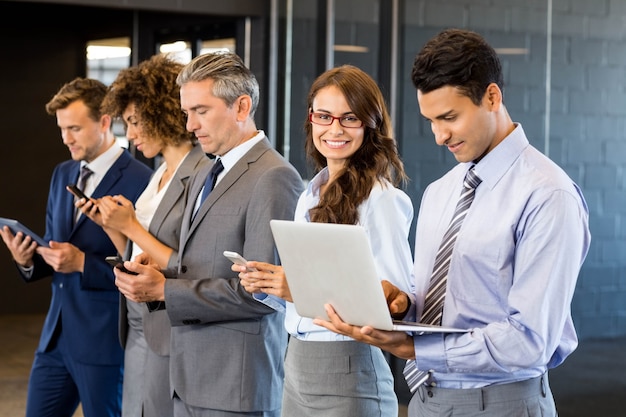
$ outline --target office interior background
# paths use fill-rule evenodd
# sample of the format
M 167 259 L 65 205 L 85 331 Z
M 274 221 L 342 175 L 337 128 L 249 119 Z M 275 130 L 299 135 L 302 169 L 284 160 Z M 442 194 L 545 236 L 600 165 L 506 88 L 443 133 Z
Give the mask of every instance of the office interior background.
M 532 144 L 564 168 L 581 187 L 589 205 L 592 246 L 578 279 L 572 310 L 580 340 L 626 336 L 626 0 L 184 0 L 69 0 L 65 1 L 0 1 L 0 42 L 3 58 L 0 67 L 2 139 L 0 216 L 14 218 L 43 235 L 48 187 L 53 166 L 69 157 L 53 117 L 46 114 L 44 106 L 61 85 L 77 76 L 92 76 L 111 83 L 119 69 L 134 64 L 154 54 L 174 50 L 183 61 L 213 48 L 227 48 L 241 55 L 258 78 L 261 86 L 261 102 L 256 124 L 267 133 L 278 150 L 297 167 L 305 180 L 311 176 L 303 151 L 303 125 L 307 114 L 306 95 L 312 80 L 325 69 L 347 63 L 361 67 L 377 80 L 388 101 L 399 146 L 410 180 L 407 189 L 417 212 L 424 187 L 457 163 L 447 149 L 436 146 L 429 124 L 421 117 L 410 75 L 413 58 L 427 39 L 446 27 L 462 27 L 480 32 L 498 50 L 505 72 L 505 103 L 513 119 L 522 124 Z M 45 313 L 51 296 L 48 280 L 27 285 L 19 278 L 7 248 L 0 250 L 1 279 L 0 314 Z M 88 59 L 87 47 L 127 47 L 126 55 Z

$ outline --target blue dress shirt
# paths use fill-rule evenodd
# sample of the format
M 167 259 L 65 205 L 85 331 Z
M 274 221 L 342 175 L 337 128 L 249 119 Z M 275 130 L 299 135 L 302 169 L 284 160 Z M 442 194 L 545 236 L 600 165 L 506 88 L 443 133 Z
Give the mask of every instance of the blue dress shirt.
M 588 208 L 579 187 L 552 161 L 529 144 L 521 125 L 517 124 L 515 130 L 476 165 L 476 173 L 482 180 L 457 239 L 450 265 L 442 325 L 473 329 L 469 334 L 433 334 L 414 337 L 417 367 L 423 370 L 432 370 L 437 386 L 445 388 L 473 388 L 499 383 L 506 383 L 535 377 L 560 364 L 576 347 L 578 342 L 570 311 L 570 306 L 580 268 L 589 249 Z M 472 163 L 461 163 L 425 189 L 418 216 L 414 268 L 418 318 L 422 307 L 439 244 L 455 208 L 465 174 Z

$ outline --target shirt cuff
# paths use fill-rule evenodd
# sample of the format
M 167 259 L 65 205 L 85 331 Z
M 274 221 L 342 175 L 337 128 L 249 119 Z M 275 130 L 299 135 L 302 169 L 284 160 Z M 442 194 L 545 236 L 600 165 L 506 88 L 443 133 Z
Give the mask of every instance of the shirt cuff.
M 263 293 L 256 293 L 252 294 L 254 299 L 262 303 L 279 312 L 285 312 L 286 308 L 285 307 L 285 301 L 281 298 Z

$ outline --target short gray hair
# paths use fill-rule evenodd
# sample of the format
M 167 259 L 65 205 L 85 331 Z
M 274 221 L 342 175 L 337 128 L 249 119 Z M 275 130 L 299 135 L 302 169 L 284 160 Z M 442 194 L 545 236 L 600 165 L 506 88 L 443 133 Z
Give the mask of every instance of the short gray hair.
M 228 106 L 232 106 L 240 95 L 247 95 L 251 97 L 252 105 L 249 117 L 253 118 L 259 102 L 259 86 L 255 76 L 245 65 L 241 58 L 236 54 L 229 52 L 216 52 L 201 55 L 196 57 L 183 68 L 179 74 L 176 81 L 179 87 L 189 82 L 197 82 L 209 79 L 213 79 L 213 94 L 217 97 L 225 101 Z

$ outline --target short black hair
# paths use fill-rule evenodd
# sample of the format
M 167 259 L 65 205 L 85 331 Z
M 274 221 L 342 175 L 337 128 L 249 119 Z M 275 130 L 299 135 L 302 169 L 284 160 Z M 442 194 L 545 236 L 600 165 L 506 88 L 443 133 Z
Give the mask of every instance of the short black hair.
M 445 86 L 457 87 L 462 93 L 471 99 L 474 104 L 479 105 L 489 84 L 496 83 L 500 89 L 504 91 L 503 75 L 501 63 L 494 48 L 490 46 L 482 36 L 472 31 L 460 29 L 448 29 L 441 32 L 427 42 L 415 58 L 411 76 L 413 83 L 417 90 L 427 93 Z

